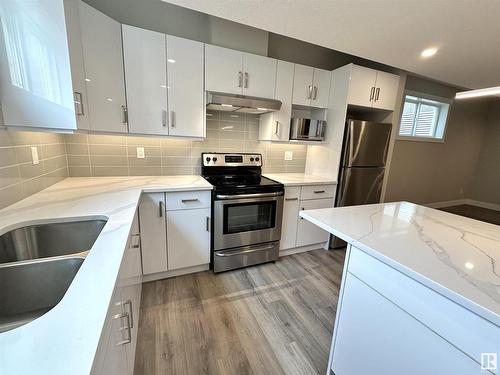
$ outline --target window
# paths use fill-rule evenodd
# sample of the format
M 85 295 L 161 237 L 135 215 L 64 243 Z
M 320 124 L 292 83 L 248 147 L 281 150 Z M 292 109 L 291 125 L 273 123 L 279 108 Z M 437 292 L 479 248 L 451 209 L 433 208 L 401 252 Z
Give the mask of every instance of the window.
M 415 93 L 406 92 L 405 100 L 400 123 L 399 134 L 399 139 L 432 140 L 442 140 L 444 136 L 444 132 L 451 101 L 447 99 L 430 97 Z

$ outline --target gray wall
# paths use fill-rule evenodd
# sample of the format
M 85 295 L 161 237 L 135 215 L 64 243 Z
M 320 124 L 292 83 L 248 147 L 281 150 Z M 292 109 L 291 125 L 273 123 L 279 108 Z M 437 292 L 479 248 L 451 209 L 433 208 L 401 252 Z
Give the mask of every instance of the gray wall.
M 385 201 L 396 201 L 405 200 L 417 203 L 429 203 L 468 198 L 471 193 L 470 184 L 477 167 L 490 103 L 485 100 L 456 101 L 452 104 L 447 125 L 444 143 L 439 143 L 396 140 L 389 175 Z M 443 97 L 453 98 L 456 89 L 416 77 L 408 77 L 406 89 L 417 91 Z
M 478 163 L 471 181 L 469 197 L 475 200 L 500 205 L 500 100 L 491 103 L 487 116 L 487 120 Z

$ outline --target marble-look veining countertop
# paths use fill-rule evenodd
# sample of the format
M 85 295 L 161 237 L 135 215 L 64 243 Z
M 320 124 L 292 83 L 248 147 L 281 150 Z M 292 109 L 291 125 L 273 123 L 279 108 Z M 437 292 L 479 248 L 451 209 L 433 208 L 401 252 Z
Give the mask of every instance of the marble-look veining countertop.
M 108 218 L 106 224 L 60 303 L 44 315 L 34 321 L 10 331 L 0 333 L 0 374 L 57 374 L 88 375 L 90 372 L 122 259 L 136 209 L 142 192 L 209 190 L 213 187 L 201 176 L 164 176 L 162 177 L 113 177 L 91 178 L 68 178 L 15 204 L 0 210 L 0 234 L 17 227 L 43 222 L 95 217 Z
M 285 186 L 292 186 L 315 185 L 319 185 L 334 184 L 338 183 L 334 180 L 322 177 L 301 173 L 264 173 L 264 177 L 266 177 L 283 184 Z
M 392 203 L 301 211 L 299 215 L 335 235 L 456 302 L 500 327 L 500 226 L 494 225 L 406 202 Z

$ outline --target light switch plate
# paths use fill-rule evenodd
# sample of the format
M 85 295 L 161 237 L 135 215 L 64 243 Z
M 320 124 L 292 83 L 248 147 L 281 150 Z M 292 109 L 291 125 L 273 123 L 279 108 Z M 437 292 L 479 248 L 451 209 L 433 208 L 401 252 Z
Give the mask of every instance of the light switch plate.
M 293 160 L 293 151 L 285 151 L 285 152 L 284 160 L 291 161 L 289 160 Z
M 29 148 L 31 148 L 32 161 L 33 165 L 37 165 L 39 164 L 39 160 L 38 151 L 37 147 L 34 146 Z
M 142 159 L 144 159 L 145 158 L 145 154 L 144 147 L 137 147 L 136 150 L 137 158 Z

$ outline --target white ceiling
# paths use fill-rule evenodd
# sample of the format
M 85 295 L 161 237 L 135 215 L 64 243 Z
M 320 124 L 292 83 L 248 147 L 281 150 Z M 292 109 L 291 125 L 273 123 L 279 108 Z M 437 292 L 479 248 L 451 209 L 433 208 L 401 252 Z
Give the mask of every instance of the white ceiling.
M 469 88 L 479 88 L 500 85 L 500 0 L 166 0 L 171 3 L 266 30 L 390 65 L 445 82 Z M 435 56 L 426 60 L 420 58 L 420 51 L 434 45 L 440 49 Z

